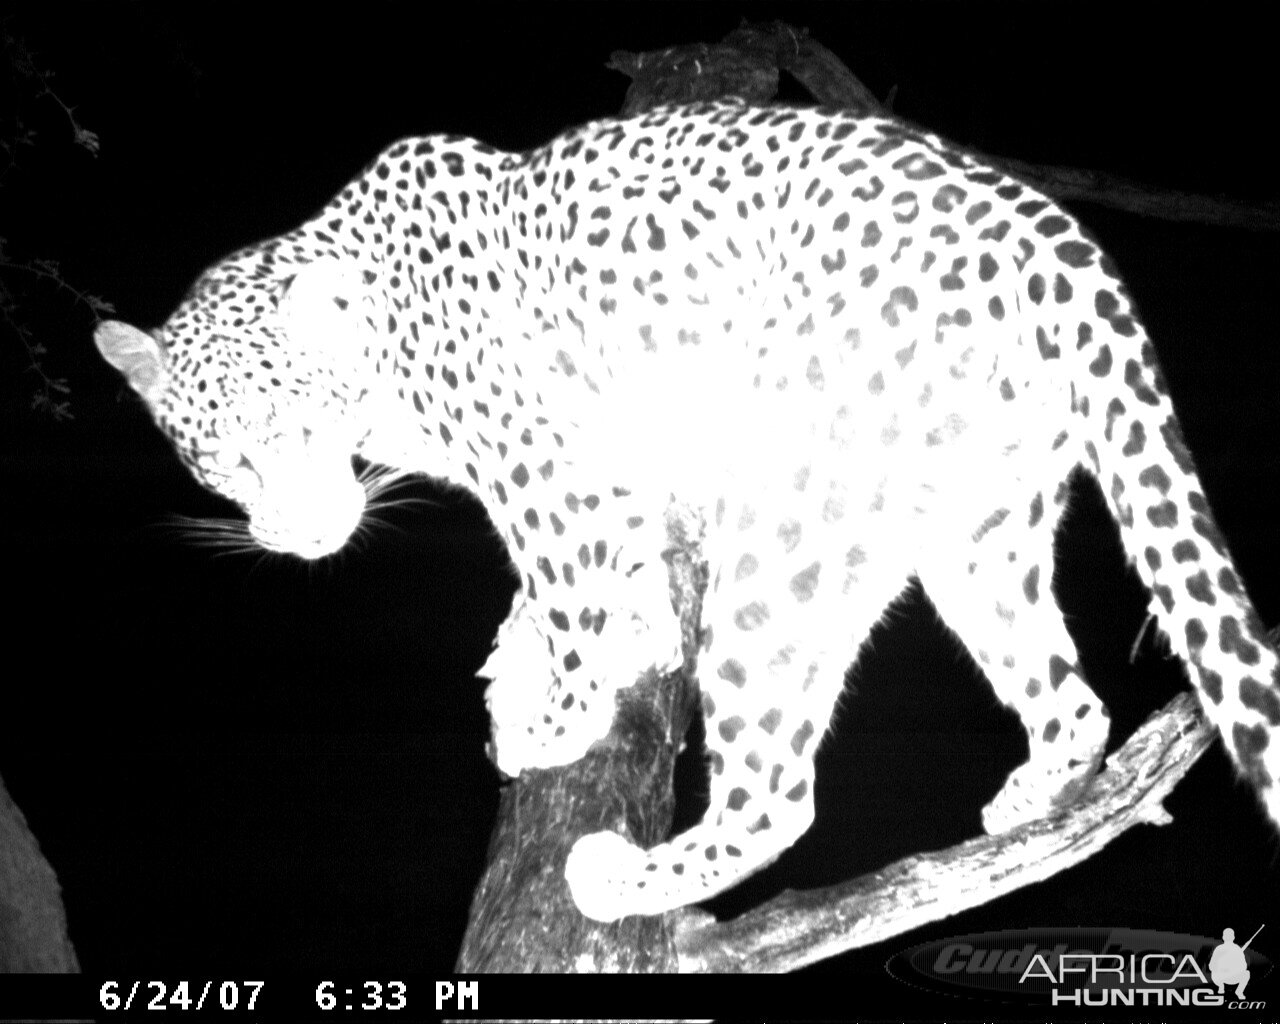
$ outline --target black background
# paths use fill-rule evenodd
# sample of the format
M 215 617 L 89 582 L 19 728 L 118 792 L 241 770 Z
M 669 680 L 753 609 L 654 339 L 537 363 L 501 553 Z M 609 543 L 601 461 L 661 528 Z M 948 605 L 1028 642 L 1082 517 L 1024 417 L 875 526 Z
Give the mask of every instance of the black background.
M 259 556 L 218 556 L 185 544 L 166 516 L 229 514 L 193 482 L 91 344 L 92 316 L 67 292 L 5 267 L 22 318 L 47 347 L 46 370 L 69 379 L 74 421 L 58 423 L 27 408 L 36 381 L 8 329 L 0 346 L 0 506 L 7 596 L 0 771 L 61 879 L 80 962 L 92 972 L 449 971 L 491 827 L 500 782 L 482 754 L 487 728 L 478 669 L 515 586 L 478 504 L 425 484 L 368 547 L 312 567 Z M 17 7 L 4 30 L 23 41 L 81 124 L 102 138 L 97 158 L 74 146 L 63 113 L 20 81 L 18 113 L 40 133 L 0 185 L 7 259 L 56 258 L 68 283 L 113 302 L 121 318 L 145 327 L 161 322 L 202 268 L 236 247 L 296 226 L 395 137 L 455 130 L 511 150 L 542 143 L 566 126 L 619 110 L 627 81 L 603 66 L 610 52 L 718 39 L 744 16 L 806 26 L 898 112 L 965 144 L 1032 161 L 1103 169 L 1162 186 L 1248 198 L 1275 195 L 1273 33 L 1244 6 L 1212 5 L 1209 25 L 1162 6 L 894 4 L 824 5 L 389 5 L 162 4 Z M 786 886 L 818 886 L 978 834 L 980 808 L 1020 756 L 1018 729 L 921 601 L 907 601 L 877 634 L 819 759 L 817 825 L 774 866 L 714 906 L 729 914 Z M 1154 338 L 1212 503 L 1265 623 L 1280 621 L 1277 315 L 1280 245 L 1272 235 L 1160 223 L 1081 204 L 1071 207 L 1117 259 Z M 932 1011 L 882 970 L 893 952 L 943 935 L 1022 926 L 1112 925 L 1207 934 L 1252 932 L 1276 907 L 1277 845 L 1253 799 L 1215 747 L 1168 802 L 1177 824 L 1133 831 L 1082 867 L 979 909 L 813 969 L 840 982 L 839 1015 L 868 1015 L 873 999 L 904 1020 Z M 1127 662 L 1147 601 L 1093 492 L 1084 491 L 1065 529 L 1057 585 L 1092 682 L 1108 698 L 1122 733 L 1184 683 L 1149 635 L 1136 667 Z M 1272 978 L 1249 992 L 1280 1004 Z M 954 1004 L 946 1012 L 986 1015 L 995 1008 Z

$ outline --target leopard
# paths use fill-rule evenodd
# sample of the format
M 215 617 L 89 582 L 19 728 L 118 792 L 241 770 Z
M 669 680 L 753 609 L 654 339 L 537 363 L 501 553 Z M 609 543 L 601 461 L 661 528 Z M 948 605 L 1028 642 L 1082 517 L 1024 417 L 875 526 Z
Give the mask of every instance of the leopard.
M 1060 204 L 1008 173 L 925 129 L 872 109 L 755 105 L 728 97 L 595 121 L 527 152 L 507 152 L 461 134 L 404 138 L 383 151 L 322 210 L 295 230 L 240 250 L 204 272 L 163 326 L 148 331 L 111 319 L 95 327 L 96 348 L 127 381 L 198 481 L 240 508 L 242 543 L 311 561 L 331 557 L 365 526 L 382 480 L 357 466 L 426 477 L 475 495 L 504 541 L 520 586 L 484 668 L 493 762 L 508 776 L 575 763 L 609 734 L 620 695 L 647 672 L 679 669 L 683 642 L 669 574 L 667 514 L 690 509 L 700 528 L 708 580 L 695 652 L 709 802 L 701 823 L 647 850 L 609 829 L 576 838 L 563 871 L 577 909 L 596 922 L 663 913 L 710 899 L 774 861 L 814 822 L 815 753 L 843 702 L 846 672 L 904 590 L 918 586 L 1000 701 L 1020 718 L 1028 753 L 980 815 L 992 835 L 1072 809 L 1097 777 L 1110 734 L 1108 710 L 1087 683 L 1052 586 L 1055 538 L 1077 476 L 1095 477 L 1171 651 L 1184 661 L 1201 706 L 1272 821 L 1280 821 L 1280 665 L 1213 517 L 1150 341 L 1113 261 Z

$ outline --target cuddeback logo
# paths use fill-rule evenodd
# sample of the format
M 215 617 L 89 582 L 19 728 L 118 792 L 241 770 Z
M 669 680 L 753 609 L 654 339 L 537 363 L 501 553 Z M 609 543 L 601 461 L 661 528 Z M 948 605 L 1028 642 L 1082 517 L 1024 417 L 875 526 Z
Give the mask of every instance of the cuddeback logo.
M 971 997 L 985 993 L 992 999 L 1071 1007 L 1198 1007 L 1257 1011 L 1266 1007 L 1266 999 L 1254 999 L 1257 983 L 1271 972 L 1271 962 L 1252 946 L 1262 927 L 1242 944 L 1236 944 L 1234 929 L 1225 928 L 1220 939 L 1176 933 L 1111 928 L 1029 929 L 976 934 L 937 940 L 896 954 L 885 967 L 897 980 L 929 990 Z

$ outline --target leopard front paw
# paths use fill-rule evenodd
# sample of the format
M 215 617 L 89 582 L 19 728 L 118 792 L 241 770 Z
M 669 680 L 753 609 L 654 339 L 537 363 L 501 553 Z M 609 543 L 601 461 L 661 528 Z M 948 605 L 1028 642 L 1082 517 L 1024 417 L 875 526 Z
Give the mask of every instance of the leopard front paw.
M 614 832 L 602 831 L 580 837 L 573 846 L 566 862 L 565 875 L 574 902 L 585 917 L 600 922 L 610 922 L 631 914 L 656 912 L 644 908 L 643 890 L 636 889 L 635 880 L 644 878 L 647 860 L 643 851 L 624 837 Z
M 583 716 L 568 727 L 545 714 L 537 722 L 503 720 L 491 715 L 490 741 L 486 748 L 487 756 L 504 775 L 515 778 L 523 771 L 558 767 L 574 763 L 582 758 L 595 743 L 607 736 L 612 726 L 613 717 L 611 708 L 608 716 Z
M 514 778 L 523 770 L 555 767 L 579 760 L 594 743 L 606 737 L 612 725 L 614 709 L 612 694 L 591 694 L 591 699 L 578 698 L 552 668 L 554 647 L 544 632 L 539 616 L 522 600 L 499 629 L 494 650 L 477 674 L 491 680 L 484 694 L 491 721 L 488 757 L 505 774 Z
M 680 619 L 672 607 L 668 568 L 662 559 L 655 559 L 633 573 L 625 599 L 619 602 L 621 613 L 628 621 L 633 642 L 628 653 L 632 675 L 653 668 L 662 675 L 679 669 L 683 662 L 683 639 Z M 626 681 L 626 686 L 634 682 L 634 678 Z

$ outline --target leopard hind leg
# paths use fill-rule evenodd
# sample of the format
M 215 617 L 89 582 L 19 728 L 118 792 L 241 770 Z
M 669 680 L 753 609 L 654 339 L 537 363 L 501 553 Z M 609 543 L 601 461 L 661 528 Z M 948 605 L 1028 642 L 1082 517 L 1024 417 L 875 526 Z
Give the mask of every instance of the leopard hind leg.
M 1020 480 L 1007 491 L 1007 502 L 993 510 L 969 536 L 954 536 L 925 550 L 918 566 L 918 577 L 944 623 L 956 634 L 990 682 L 999 700 L 1018 714 L 1028 737 L 1029 759 L 1012 772 L 1000 792 L 983 810 L 984 829 L 991 835 L 1043 817 L 1078 800 L 1093 779 L 1103 758 L 1109 730 L 1109 712 L 1084 680 L 1075 648 L 1052 590 L 1055 529 L 1064 509 L 1067 479 L 1073 460 L 1058 450 L 1034 480 L 1052 485 L 1044 490 Z

